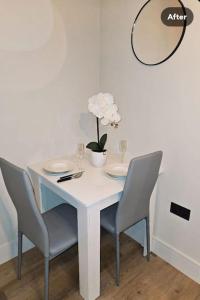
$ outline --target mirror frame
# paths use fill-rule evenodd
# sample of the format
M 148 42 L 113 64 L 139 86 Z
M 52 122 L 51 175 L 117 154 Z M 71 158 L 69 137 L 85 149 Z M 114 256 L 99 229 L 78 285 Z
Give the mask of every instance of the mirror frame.
M 177 50 L 181 44 L 185 35 L 187 24 L 187 20 L 184 20 L 184 24 L 182 33 L 180 38 L 175 48 L 166 58 L 161 61 L 157 63 L 146 63 L 141 60 L 136 53 L 134 47 L 133 39 L 134 35 L 134 31 L 137 23 L 137 21 L 144 8 L 148 5 L 151 0 L 148 0 L 141 8 L 138 13 L 133 24 L 131 35 L 131 44 L 132 50 L 137 60 L 144 65 L 149 66 L 155 66 L 159 65 L 163 63 L 172 57 Z M 186 9 L 182 1 L 181 0 L 177 0 L 180 4 L 182 8 L 185 15 L 186 15 Z

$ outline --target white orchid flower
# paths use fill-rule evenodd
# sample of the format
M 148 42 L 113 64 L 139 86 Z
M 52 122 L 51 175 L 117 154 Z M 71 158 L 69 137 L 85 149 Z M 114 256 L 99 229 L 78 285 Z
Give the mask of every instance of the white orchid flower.
M 101 119 L 101 120 L 102 125 L 106 125 L 104 126 L 114 123 L 118 123 L 121 119 L 121 118 L 118 112 L 118 108 L 116 104 L 114 104 L 114 99 L 112 95 L 108 93 L 100 93 L 88 99 L 88 110 L 96 116 L 97 118 Z
M 106 126 L 110 124 L 110 121 L 108 119 L 104 118 L 101 119 L 101 124 L 104 126 Z

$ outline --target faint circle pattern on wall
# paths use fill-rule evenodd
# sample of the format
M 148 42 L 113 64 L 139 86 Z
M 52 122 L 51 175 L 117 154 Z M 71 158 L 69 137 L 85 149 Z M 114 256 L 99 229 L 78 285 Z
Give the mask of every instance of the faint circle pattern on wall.
M 21 50 L 33 50 L 39 48 L 45 44 L 49 38 L 52 32 L 54 24 L 54 20 L 53 7 L 51 1 L 52 0 L 0 0 L 1 15 L 0 20 L 0 50 L 8 50 L 12 51 Z
M 178 7 L 180 12 L 182 10 L 182 16 L 186 15 L 186 9 L 183 4 L 181 0 L 148 0 L 142 7 L 137 15 L 133 25 L 131 37 L 131 43 L 133 52 L 136 58 L 143 64 L 151 66 L 160 64 L 164 62 L 170 58 L 176 51 L 180 45 L 182 41 L 185 34 L 187 22 L 185 19 L 182 26 L 166 26 L 162 21 L 161 16 L 163 12 L 166 8 L 171 8 Z
M 53 12 L 54 26 L 53 26 L 49 37 L 42 46 L 36 49 L 27 51 L 13 51 L 13 49 L 9 51 L 1 50 L 0 48 L 0 66 L 1 64 L 0 73 L 0 90 L 7 91 L 29 91 L 43 88 L 56 78 L 61 70 L 65 62 L 67 49 L 66 33 L 66 29 L 64 25 L 62 16 L 55 6 Z M 41 41 L 40 31 L 38 31 L 38 46 Z M 24 21 L 24 27 L 30 21 L 28 20 Z M 45 23 L 46 18 L 44 20 Z M 44 37 L 43 32 L 42 35 Z

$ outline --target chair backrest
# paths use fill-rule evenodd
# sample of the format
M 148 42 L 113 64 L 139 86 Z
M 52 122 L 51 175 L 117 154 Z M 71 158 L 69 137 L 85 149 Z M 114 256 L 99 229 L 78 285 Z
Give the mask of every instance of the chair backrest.
M 0 166 L 5 184 L 10 197 L 17 211 L 18 221 L 18 229 L 30 239 L 42 252 L 45 256 L 49 256 L 49 241 L 47 229 L 43 219 L 40 213 L 36 204 L 35 196 L 31 181 L 26 171 L 20 168 L 1 158 L 0 159 Z
M 116 218 L 116 224 L 117 234 L 127 229 L 131 226 L 144 218 L 149 216 L 149 208 L 151 195 L 152 193 L 158 177 L 163 153 L 160 151 L 153 153 L 135 158 L 130 162 L 128 173 L 121 199 L 119 203 Z

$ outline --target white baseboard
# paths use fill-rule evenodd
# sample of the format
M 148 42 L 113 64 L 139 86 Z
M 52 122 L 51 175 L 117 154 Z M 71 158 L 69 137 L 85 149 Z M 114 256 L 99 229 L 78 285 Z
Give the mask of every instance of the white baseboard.
M 157 255 L 183 273 L 195 281 L 200 284 L 200 263 L 199 263 L 183 253 L 177 249 L 166 243 L 158 238 L 154 236 L 153 239 L 152 251 Z
M 0 247 L 0 265 L 8 261 L 17 256 L 17 240 L 13 240 L 13 241 L 6 243 L 1 246 Z M 23 239 L 23 252 L 25 252 L 29 250 L 35 246 L 25 237 Z

